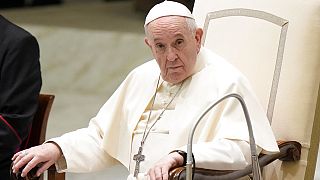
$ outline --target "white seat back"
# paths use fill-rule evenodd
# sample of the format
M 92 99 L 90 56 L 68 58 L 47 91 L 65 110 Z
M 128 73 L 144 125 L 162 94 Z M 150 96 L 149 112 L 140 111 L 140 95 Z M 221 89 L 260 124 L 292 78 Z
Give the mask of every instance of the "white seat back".
M 204 27 L 207 14 L 212 12 L 209 16 L 211 20 L 207 22 L 205 40 L 203 38 L 203 45 L 208 47 L 221 56 L 228 60 L 248 77 L 268 116 L 277 139 L 282 140 L 297 140 L 303 145 L 301 161 L 292 164 L 279 162 L 274 163 L 264 170 L 265 179 L 301 179 L 313 177 L 315 163 L 319 144 L 320 118 L 316 113 L 320 114 L 319 106 L 316 111 L 320 78 L 320 0 L 299 1 L 295 0 L 211 0 L 196 0 L 193 13 L 199 26 Z

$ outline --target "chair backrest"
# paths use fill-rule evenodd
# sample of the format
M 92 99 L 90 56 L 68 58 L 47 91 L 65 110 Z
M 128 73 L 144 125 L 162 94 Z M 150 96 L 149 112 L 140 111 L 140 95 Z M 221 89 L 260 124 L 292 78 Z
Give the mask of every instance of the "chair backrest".
M 204 33 L 202 40 L 202 45 L 205 45 L 206 36 L 209 29 L 210 24 L 214 20 L 222 18 L 239 17 L 247 17 L 254 18 L 268 22 L 277 26 L 281 27 L 280 31 L 276 56 L 274 58 L 274 68 L 271 85 L 267 90 L 269 95 L 266 99 L 268 99 L 266 110 L 268 118 L 271 124 L 272 120 L 277 91 L 283 58 L 284 49 L 285 45 L 286 38 L 288 26 L 288 21 L 280 17 L 270 14 L 266 12 L 256 10 L 240 8 L 235 8 L 233 9 L 227 9 L 213 12 L 209 12 L 206 17 L 203 29 Z M 213 27 L 210 32 L 214 31 L 214 24 Z
M 198 25 L 204 27 L 206 17 L 211 13 L 211 20 L 206 27 L 206 37 L 204 45 L 229 61 L 247 76 L 267 113 L 277 140 L 296 140 L 302 144 L 301 161 L 294 163 L 274 162 L 268 170 L 264 170 L 266 179 L 312 179 L 319 145 L 320 113 L 320 107 L 315 104 L 320 103 L 320 96 L 318 95 L 320 78 L 320 35 L 320 29 L 319 25 L 320 13 L 319 9 L 320 0 L 309 0 L 307 4 L 297 0 L 262 0 L 258 1 L 250 0 L 196 0 L 193 13 Z
M 26 145 L 26 148 L 31 148 L 29 147 L 35 146 L 41 144 L 45 141 L 45 137 L 47 128 L 47 124 L 49 116 L 54 99 L 55 96 L 54 95 L 44 94 L 40 94 L 39 97 L 39 102 L 38 106 L 37 111 L 34 117 L 30 135 L 29 134 L 29 139 Z

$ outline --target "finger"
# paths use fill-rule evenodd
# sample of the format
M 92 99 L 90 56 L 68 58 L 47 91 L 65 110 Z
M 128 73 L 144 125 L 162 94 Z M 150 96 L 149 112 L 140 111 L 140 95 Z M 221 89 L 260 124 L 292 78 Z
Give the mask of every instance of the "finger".
M 158 180 L 162 180 L 162 172 L 160 167 L 156 167 L 158 168 L 155 168 L 155 179 Z
M 23 167 L 23 169 L 20 176 L 25 177 L 29 171 L 35 167 L 38 163 L 40 163 L 39 157 L 38 159 L 37 157 L 33 155 L 29 155 L 28 153 L 28 155 L 21 159 L 20 162 L 18 162 L 17 166 L 19 167 Z M 22 166 L 25 165 L 24 167 Z
M 17 172 L 19 168 L 17 166 L 17 161 L 18 163 L 21 158 L 18 159 L 19 155 L 18 154 L 15 158 L 15 160 L 13 160 L 12 167 L 13 173 L 16 173 Z
M 24 165 L 33 157 L 29 155 L 28 157 L 24 152 L 21 151 L 21 153 L 20 151 L 17 157 L 13 163 L 13 164 L 12 168 L 14 173 L 18 172 L 20 168 L 24 166 Z M 22 159 L 25 158 L 24 160 Z
M 151 168 L 148 172 L 149 178 L 151 180 L 155 180 L 155 175 L 153 167 L 152 170 Z
M 162 179 L 164 180 L 168 180 L 168 173 L 164 173 L 163 175 L 162 173 Z
M 18 157 L 21 152 L 20 150 L 19 152 L 15 153 L 11 160 L 13 161 Z
M 40 159 L 39 158 L 35 156 L 31 156 L 31 158 L 29 158 L 25 164 L 27 165 L 23 168 L 21 175 L 23 177 L 27 175 L 31 169 L 33 169 L 37 164 L 41 163 Z M 24 159 L 21 160 L 24 161 Z
M 44 174 L 44 170 L 45 171 L 53 164 L 55 163 L 53 162 L 47 161 L 49 162 L 46 162 L 40 167 L 36 173 L 36 176 L 40 176 L 43 172 Z
M 168 169 L 165 167 L 163 167 L 162 170 L 162 176 L 163 180 L 168 180 Z
M 21 160 L 24 156 L 24 152 L 22 151 L 19 152 L 14 155 L 15 156 L 14 160 L 14 164 L 16 164 L 19 160 L 20 162 L 20 158 Z

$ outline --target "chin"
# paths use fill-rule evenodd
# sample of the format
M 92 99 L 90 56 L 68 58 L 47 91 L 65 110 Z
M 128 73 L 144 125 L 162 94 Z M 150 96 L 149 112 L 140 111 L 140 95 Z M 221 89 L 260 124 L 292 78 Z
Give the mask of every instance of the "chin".
M 170 83 L 175 84 L 176 84 L 181 82 L 187 78 L 187 76 L 184 76 L 186 75 L 181 73 L 175 72 L 173 73 L 172 73 L 166 76 L 167 77 L 161 77 L 166 81 Z
M 177 77 L 172 77 L 174 78 L 169 78 L 165 79 L 167 82 L 175 84 L 182 82 L 185 78 Z

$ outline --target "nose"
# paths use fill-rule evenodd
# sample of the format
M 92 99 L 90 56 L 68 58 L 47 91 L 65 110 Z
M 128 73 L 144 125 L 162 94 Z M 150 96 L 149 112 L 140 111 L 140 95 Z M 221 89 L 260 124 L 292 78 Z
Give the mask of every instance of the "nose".
M 177 59 L 177 55 L 176 51 L 174 47 L 168 47 L 167 52 L 167 60 L 170 61 L 175 61 Z

